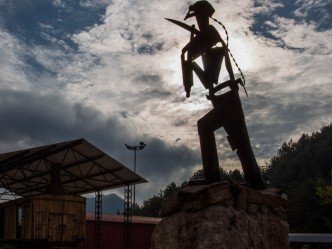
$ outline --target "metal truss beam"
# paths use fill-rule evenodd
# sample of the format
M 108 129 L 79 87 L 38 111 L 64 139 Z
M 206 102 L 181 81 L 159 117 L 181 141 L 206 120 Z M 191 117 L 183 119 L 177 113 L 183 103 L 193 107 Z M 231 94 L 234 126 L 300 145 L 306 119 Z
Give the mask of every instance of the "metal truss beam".
M 95 214 L 94 233 L 94 249 L 101 249 L 101 244 L 102 226 L 102 192 L 101 190 L 97 190 L 95 194 Z
M 132 191 L 132 186 L 128 184 L 124 189 L 124 219 L 123 244 L 123 248 L 126 249 L 131 249 L 132 245 L 132 196 L 133 198 Z
M 61 169 L 62 170 L 68 169 L 75 166 L 75 167 L 88 162 L 102 158 L 105 155 L 99 155 L 94 157 L 88 158 L 74 162 L 70 164 L 62 166 Z M 44 172 L 40 173 L 34 174 L 28 177 L 24 178 L 24 181 L 31 180 L 35 178 L 41 177 L 49 174 L 49 172 Z M 21 183 L 22 181 L 23 180 L 20 180 L 16 181 L 12 181 L 5 185 L 2 186 L 4 187 L 8 187 L 14 184 Z M 71 180 L 63 182 L 64 184 L 72 182 L 74 180 Z M 22 194 L 29 192 L 29 188 L 28 191 L 22 192 Z M 86 177 L 82 177 L 84 179 L 90 178 L 85 176 Z M 103 172 L 104 175 L 107 172 Z M 37 191 L 40 189 L 34 189 Z M 30 172 L 32 171 L 30 170 L 29 170 Z M 80 177 L 76 177 L 79 178 L 81 178 Z M 100 172 L 99 174 L 101 174 Z M 14 177 L 13 179 L 15 179 Z M 76 178 L 75 179 L 76 181 Z
M 15 164 L 8 163 L 2 164 L 1 165 L 0 173 L 6 172 L 12 169 L 15 169 L 21 166 L 23 166 L 32 162 L 35 161 L 45 158 L 49 156 L 63 151 L 72 147 L 76 146 L 80 144 L 85 140 L 81 139 L 80 139 L 58 147 L 55 146 L 57 145 L 51 145 L 47 147 L 33 153 L 32 153 L 21 160 Z

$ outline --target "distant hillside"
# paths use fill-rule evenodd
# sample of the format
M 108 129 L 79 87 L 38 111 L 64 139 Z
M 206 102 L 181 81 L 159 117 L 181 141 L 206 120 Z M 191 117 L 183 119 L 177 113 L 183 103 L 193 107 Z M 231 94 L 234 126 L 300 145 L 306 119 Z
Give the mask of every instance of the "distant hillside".
M 102 208 L 103 213 L 108 214 L 117 214 L 118 212 L 118 210 L 121 214 L 123 213 L 123 209 L 124 203 L 122 198 L 115 194 L 110 194 L 108 195 L 103 195 L 103 199 Z M 89 198 L 87 198 L 86 211 L 94 213 L 95 211 L 95 198 L 93 197 Z

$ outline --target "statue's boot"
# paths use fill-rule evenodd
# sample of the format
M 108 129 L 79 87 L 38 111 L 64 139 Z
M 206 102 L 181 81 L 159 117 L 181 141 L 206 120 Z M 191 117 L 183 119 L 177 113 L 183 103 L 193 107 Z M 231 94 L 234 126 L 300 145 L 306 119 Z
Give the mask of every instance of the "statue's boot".
M 215 137 L 213 132 L 207 132 L 205 131 L 202 135 L 202 131 L 199 130 L 200 143 L 201 149 L 202 160 L 203 164 L 204 178 L 207 184 L 214 182 L 222 181 L 221 180 L 218 158 Z
M 249 137 L 246 125 L 245 120 L 241 118 L 236 121 L 231 123 L 224 126 L 226 133 L 227 131 L 228 137 L 229 142 L 233 150 L 235 150 L 240 160 L 243 170 L 244 174 L 246 180 L 252 188 L 259 190 L 266 188 L 265 184 L 261 176 L 257 162 L 251 146 Z

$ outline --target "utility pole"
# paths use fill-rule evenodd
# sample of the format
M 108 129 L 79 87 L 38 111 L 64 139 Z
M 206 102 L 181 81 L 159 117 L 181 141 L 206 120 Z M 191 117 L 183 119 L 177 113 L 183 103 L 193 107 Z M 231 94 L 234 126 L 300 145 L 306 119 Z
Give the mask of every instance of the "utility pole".
M 132 197 L 132 186 L 129 184 L 125 187 L 124 192 L 124 229 L 123 240 L 124 238 L 123 244 L 123 248 L 126 249 L 132 249 L 131 233 L 132 231 L 131 225 L 132 223 L 132 216 L 133 208 L 135 205 L 135 184 L 133 185 L 134 187 L 134 193 Z M 130 146 L 126 144 L 125 144 L 127 149 L 130 150 L 134 151 L 134 171 L 136 174 L 136 154 L 138 150 L 142 150 L 145 148 L 146 144 L 142 142 L 137 146 Z M 134 200 L 132 204 L 132 199 L 134 199 Z
M 142 150 L 145 148 L 146 144 L 144 142 L 140 142 L 138 146 L 132 146 L 125 144 L 126 148 L 129 150 L 133 150 L 134 152 L 134 171 L 136 174 L 136 155 L 137 151 Z M 136 196 L 135 191 L 136 193 L 135 188 L 135 184 L 132 186 L 134 187 L 133 200 L 133 205 L 135 208 L 135 194 Z

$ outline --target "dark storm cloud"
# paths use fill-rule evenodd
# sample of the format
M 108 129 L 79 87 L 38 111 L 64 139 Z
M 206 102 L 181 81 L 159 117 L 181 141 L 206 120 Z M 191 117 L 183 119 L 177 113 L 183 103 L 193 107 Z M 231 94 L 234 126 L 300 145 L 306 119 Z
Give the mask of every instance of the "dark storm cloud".
M 165 89 L 165 83 L 163 80 L 162 76 L 158 74 L 139 74 L 132 79 L 132 83 L 141 87 L 143 86 L 145 87 L 143 91 L 138 95 L 136 97 L 140 98 L 139 102 L 145 102 L 152 99 L 163 99 L 168 98 L 173 95 L 172 94 L 171 92 Z
M 125 111 L 123 111 L 121 112 L 120 113 L 123 118 L 128 118 L 129 114 L 129 113 Z
M 137 48 L 137 52 L 140 54 L 148 54 L 152 55 L 161 50 L 162 50 L 164 43 L 165 42 L 158 42 L 151 45 L 141 45 Z
M 191 150 L 184 146 L 171 145 L 165 144 L 162 140 L 154 138 L 148 141 L 147 144 L 146 150 L 144 150 L 139 154 L 142 159 L 140 159 L 140 167 L 139 172 L 144 172 L 144 175 L 150 179 L 155 177 L 161 179 L 168 179 L 164 176 L 168 174 L 173 174 L 180 170 L 189 171 L 193 169 L 189 166 L 194 166 L 200 162 L 200 154 L 197 152 Z M 164 151 L 167 153 L 154 153 L 157 151 Z
M 167 98 L 173 95 L 172 94 L 172 93 L 166 90 L 162 89 L 152 89 L 148 91 L 145 91 L 142 97 L 146 99 L 162 99 Z
M 189 121 L 188 123 L 188 120 L 183 119 L 179 119 L 175 121 L 174 124 L 175 126 L 180 127 L 180 126 L 184 126 L 188 125 Z
M 326 101 L 327 98 L 324 93 L 324 89 L 314 89 L 317 91 L 307 92 L 307 88 L 296 92 L 283 93 L 279 95 L 274 93 L 270 93 L 266 92 L 265 94 L 250 92 L 250 98 L 241 102 L 243 103 L 244 111 L 247 116 L 247 124 L 253 146 L 257 157 L 269 158 L 275 154 L 277 149 L 282 143 L 291 139 L 293 135 L 301 131 L 298 130 L 300 125 L 311 124 L 311 125 L 322 120 L 319 120 L 332 110 L 332 101 Z M 265 82 L 256 82 L 255 85 L 269 85 Z
M 154 84 L 158 83 L 162 81 L 162 77 L 160 75 L 156 74 L 141 74 L 137 76 L 133 79 L 134 82 L 138 82 L 148 84 L 154 83 Z
M 0 115 L 1 119 L 0 134 L 1 138 L 0 147 L 1 152 L 7 152 L 11 150 L 15 150 L 74 139 L 82 137 L 85 138 L 129 167 L 132 165 L 132 155 L 130 151 L 126 150 L 124 143 L 133 144 L 139 143 L 138 139 L 142 139 L 147 145 L 146 149 L 139 154 L 140 166 L 139 173 L 144 177 L 153 182 L 157 179 L 167 181 L 177 170 L 192 171 L 192 167 L 199 162 L 198 153 L 184 146 L 171 146 L 159 139 L 142 134 L 137 134 L 127 128 L 126 123 L 122 123 L 118 118 L 107 117 L 95 109 L 81 104 L 70 103 L 65 97 L 57 95 L 41 95 L 30 92 L 23 92 L 8 90 L 0 90 Z

